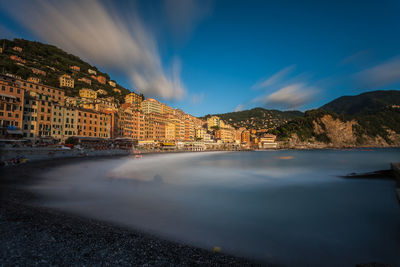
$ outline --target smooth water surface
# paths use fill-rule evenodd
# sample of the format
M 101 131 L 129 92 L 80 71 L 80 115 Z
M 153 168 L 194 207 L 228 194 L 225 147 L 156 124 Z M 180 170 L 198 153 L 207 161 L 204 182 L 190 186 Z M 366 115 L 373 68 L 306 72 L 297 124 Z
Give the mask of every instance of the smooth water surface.
M 400 206 L 395 195 L 395 182 L 391 180 L 342 179 L 336 176 L 356 172 L 362 172 L 389 169 L 389 162 L 400 162 L 400 149 L 376 149 L 370 150 L 263 151 L 257 152 L 215 152 L 144 155 L 142 159 L 131 158 L 85 161 L 81 163 L 61 166 L 43 174 L 44 179 L 31 189 L 45 197 L 43 205 L 90 217 L 125 225 L 171 239 L 210 249 L 219 245 L 223 251 L 236 255 L 257 258 L 273 263 L 295 266 L 353 266 L 357 263 L 376 261 L 400 265 Z

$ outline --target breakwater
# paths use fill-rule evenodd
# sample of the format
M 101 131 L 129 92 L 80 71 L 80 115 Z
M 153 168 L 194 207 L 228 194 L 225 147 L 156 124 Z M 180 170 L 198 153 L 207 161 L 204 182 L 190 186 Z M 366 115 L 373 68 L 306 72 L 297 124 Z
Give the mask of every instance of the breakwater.
M 100 156 L 122 156 L 131 154 L 131 150 L 115 149 L 102 150 L 86 149 L 67 149 L 47 147 L 39 148 L 28 148 L 25 147 L 21 148 L 0 148 L 0 160 L 5 166 L 16 160 L 21 161 L 35 161 L 52 159 L 63 158 L 83 157 Z

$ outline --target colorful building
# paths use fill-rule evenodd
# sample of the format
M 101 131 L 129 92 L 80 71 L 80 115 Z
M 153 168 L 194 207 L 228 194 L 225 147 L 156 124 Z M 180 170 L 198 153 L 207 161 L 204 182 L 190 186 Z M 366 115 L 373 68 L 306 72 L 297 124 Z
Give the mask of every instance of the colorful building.
M 59 81 L 60 87 L 65 87 L 74 88 L 74 79 L 69 75 L 65 74 L 59 77 Z
M 0 137 L 4 138 L 11 134 L 15 133 L 22 134 L 21 127 L 22 127 L 23 115 L 24 90 L 20 88 L 14 79 L 3 76 L 1 76 L 0 79 Z M 13 130 L 9 129 L 11 126 Z M 9 131 L 14 131 L 13 133 Z
M 97 97 L 97 92 L 91 89 L 87 88 L 83 88 L 79 90 L 79 93 L 80 97 L 85 98 L 96 99 Z
M 162 114 L 161 107 L 161 103 L 158 101 L 152 98 L 148 98 L 141 103 L 141 109 L 145 115 L 146 114 L 155 113 Z
M 135 93 L 131 92 L 125 96 L 125 103 L 131 104 L 133 105 L 135 109 L 141 110 L 142 107 L 141 106 L 143 100 L 143 96 L 139 95 Z

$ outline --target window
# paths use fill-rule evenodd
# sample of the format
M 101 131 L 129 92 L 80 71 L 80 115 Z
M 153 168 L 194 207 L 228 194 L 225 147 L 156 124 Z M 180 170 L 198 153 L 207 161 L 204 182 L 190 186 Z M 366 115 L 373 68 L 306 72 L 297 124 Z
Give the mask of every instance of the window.
M 34 125 L 31 125 L 31 130 L 34 130 Z
M 9 92 L 13 92 L 13 88 L 11 86 L 9 89 Z

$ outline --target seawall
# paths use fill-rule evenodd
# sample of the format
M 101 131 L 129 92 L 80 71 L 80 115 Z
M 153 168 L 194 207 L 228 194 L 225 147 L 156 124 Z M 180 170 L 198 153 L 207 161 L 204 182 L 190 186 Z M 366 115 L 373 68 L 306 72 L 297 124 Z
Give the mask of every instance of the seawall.
M 123 156 L 131 154 L 130 150 L 115 149 L 103 150 L 96 150 L 86 149 L 82 150 L 74 149 L 67 150 L 67 149 L 45 147 L 41 148 L 22 148 L 0 148 L 0 161 L 6 164 L 13 159 L 19 158 L 23 160 L 32 161 L 47 160 L 51 159 L 64 158 L 100 156 Z

